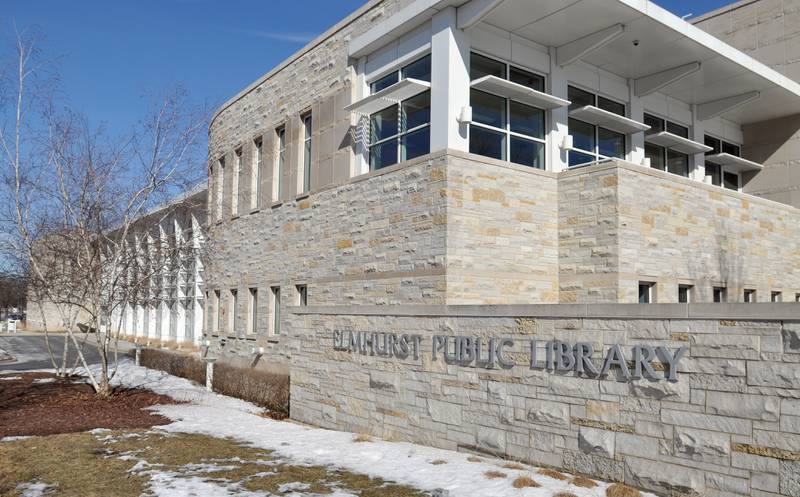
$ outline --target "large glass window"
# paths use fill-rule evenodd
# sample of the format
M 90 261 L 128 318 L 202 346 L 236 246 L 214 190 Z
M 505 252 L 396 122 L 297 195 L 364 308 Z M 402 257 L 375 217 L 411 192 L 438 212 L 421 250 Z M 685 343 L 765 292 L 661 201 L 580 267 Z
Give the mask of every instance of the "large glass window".
M 580 165 L 611 157 L 618 158 L 625 158 L 627 142 L 625 134 L 601 127 L 573 118 L 568 118 L 569 132 L 573 138 L 573 150 L 568 153 L 569 165 L 574 166 Z M 571 102 L 569 109 L 572 110 L 591 105 L 624 117 L 626 113 L 626 105 L 576 87 L 570 86 L 568 90 L 568 98 Z
M 689 159 L 689 155 L 671 149 L 649 143 L 645 143 L 645 157 L 650 160 L 650 166 L 653 168 L 670 172 L 681 176 L 688 177 L 690 172 Z M 650 129 L 646 131 L 646 135 L 656 134 L 665 131 L 684 138 L 689 138 L 689 128 L 680 124 L 666 120 L 652 114 L 644 113 L 644 124 L 650 125 Z
M 504 97 L 473 89 L 470 96 L 471 105 L 473 110 L 473 121 L 470 127 L 469 148 L 472 153 L 541 169 L 545 169 L 545 111 Z M 544 77 L 487 57 L 475 53 L 471 55 L 470 77 L 473 81 L 485 76 L 491 75 L 523 85 L 539 91 L 544 91 Z
M 370 170 L 376 170 L 430 153 L 430 91 L 426 91 L 375 113 L 370 116 L 369 156 Z M 430 81 L 430 56 L 426 56 L 370 84 L 372 93 L 379 91 L 407 78 Z
M 730 171 L 723 171 L 723 167 L 719 164 L 714 163 L 713 160 L 707 158 L 705 164 L 706 176 L 711 176 L 711 184 L 734 190 L 739 190 L 740 178 L 738 174 Z M 707 157 L 722 153 L 726 153 L 740 158 L 741 151 L 740 146 L 706 134 L 704 138 L 704 143 L 713 149 L 705 153 Z

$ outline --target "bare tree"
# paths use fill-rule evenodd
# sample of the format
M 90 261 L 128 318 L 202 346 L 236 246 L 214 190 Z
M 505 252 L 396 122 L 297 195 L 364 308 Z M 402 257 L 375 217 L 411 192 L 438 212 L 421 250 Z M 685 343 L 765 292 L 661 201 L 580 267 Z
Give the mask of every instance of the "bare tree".
M 28 261 L 29 294 L 42 311 L 45 333 L 56 324 L 47 322 L 46 304 L 65 330 L 65 348 L 59 363 L 49 352 L 55 368 L 63 375 L 68 369 L 66 349 L 70 346 L 78 353 L 76 363 L 87 371 L 91 384 L 100 395 L 111 395 L 110 381 L 116 372 L 116 352 L 122 321 L 112 328 L 110 319 L 131 303 L 161 297 L 154 294 L 155 282 L 174 273 L 183 261 L 197 260 L 199 225 L 189 237 L 164 230 L 161 221 L 171 211 L 155 208 L 203 178 L 204 168 L 199 160 L 206 113 L 189 105 L 187 93 L 179 88 L 153 101 L 145 119 L 125 136 L 112 136 L 102 129 L 93 129 L 85 118 L 73 112 L 57 110 L 56 90 L 41 81 L 50 68 L 43 63 L 35 35 L 17 35 L 14 61 L 5 68 L 6 77 L 0 104 L 4 117 L 0 133 L 3 181 L 4 219 L 13 229 L 7 245 L 18 258 Z M 92 343 L 100 355 L 100 368 L 96 374 L 88 367 L 83 352 L 85 344 Z

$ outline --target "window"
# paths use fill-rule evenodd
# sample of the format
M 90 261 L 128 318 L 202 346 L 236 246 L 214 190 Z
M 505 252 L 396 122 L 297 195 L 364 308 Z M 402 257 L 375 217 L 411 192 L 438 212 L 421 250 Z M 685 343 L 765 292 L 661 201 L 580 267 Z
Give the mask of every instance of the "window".
M 689 155 L 663 147 L 649 143 L 645 143 L 645 157 L 649 159 L 651 167 L 657 169 L 670 172 L 684 177 L 688 177 L 690 172 L 689 159 Z M 661 118 L 645 112 L 644 117 L 644 124 L 650 125 L 650 129 L 645 133 L 648 135 L 665 131 L 684 138 L 689 138 L 689 128 L 684 126 Z
M 678 292 L 678 303 L 691 303 L 691 297 L 693 286 L 691 285 L 679 285 Z
M 271 305 L 272 312 L 271 335 L 280 335 L 280 325 L 281 321 L 280 312 L 281 308 L 280 295 L 280 287 L 271 287 Z
M 376 170 L 430 153 L 430 91 L 426 91 L 375 113 L 370 116 L 369 152 L 369 170 Z M 430 65 L 431 59 L 428 55 L 372 83 L 370 90 L 374 93 L 386 88 L 404 79 L 410 78 L 429 82 L 431 69 Z
M 800 303 L 800 293 L 797 293 L 795 296 L 795 301 L 798 303 Z
M 721 303 L 726 301 L 727 296 L 727 292 L 725 287 L 713 287 L 713 303 Z
M 231 199 L 231 212 L 232 216 L 236 216 L 238 213 L 239 193 L 239 178 L 242 168 L 241 169 L 242 161 L 242 149 L 240 148 L 235 151 L 234 168 L 232 172 Z
M 470 101 L 473 111 L 473 119 L 469 133 L 469 151 L 473 153 L 540 169 L 545 169 L 545 111 L 513 100 L 478 90 L 472 89 L 470 93 Z M 544 91 L 545 77 L 472 52 L 471 57 L 470 77 L 473 81 L 485 76 L 492 75 L 532 88 L 538 91 Z
M 220 290 L 214 290 L 214 313 L 213 332 L 218 333 L 221 327 L 222 322 L 222 318 L 224 314 L 221 304 L 221 294 Z
M 307 289 L 307 285 L 296 285 L 297 297 L 297 306 L 307 306 L 308 298 Z
M 310 191 L 311 187 L 312 150 L 312 114 L 309 113 L 302 117 L 304 133 L 303 152 L 303 165 L 302 186 L 301 191 L 304 193 Z
M 231 289 L 230 292 L 228 323 L 228 334 L 235 334 L 237 329 L 237 324 L 236 316 L 238 305 L 238 291 L 235 289 Z
M 278 128 L 276 131 L 277 143 L 277 152 L 276 161 L 273 168 L 273 200 L 278 200 L 283 198 L 284 192 L 283 182 L 284 180 L 286 156 L 286 131 L 285 126 Z
M 620 133 L 573 118 L 568 119 L 569 132 L 573 137 L 573 147 L 579 151 L 569 151 L 569 167 L 598 161 L 609 157 L 625 159 L 627 143 L 625 134 Z M 569 111 L 590 105 L 621 116 L 626 116 L 626 105 L 573 86 L 568 87 L 568 98 L 571 102 Z
M 262 139 L 259 137 L 254 140 L 253 147 L 254 148 L 250 179 L 251 186 L 250 193 L 250 209 L 256 209 L 259 207 L 260 187 L 260 176 L 262 164 L 263 149 L 262 144 Z
M 713 162 L 713 160 L 706 159 L 705 163 L 706 175 L 711 177 L 711 184 L 724 187 L 728 189 L 738 190 L 740 186 L 740 179 L 739 174 L 728 171 L 724 171 L 722 166 Z M 723 153 L 727 153 L 739 157 L 741 152 L 740 146 L 709 135 L 704 135 L 704 142 L 706 146 L 713 147 L 711 151 L 706 152 L 705 156 L 711 156 Z
M 258 319 L 258 288 L 249 288 L 248 317 L 248 324 L 247 328 L 249 334 L 253 335 L 257 333 Z
M 755 303 L 756 301 L 756 290 L 750 289 L 745 289 L 744 292 L 744 302 L 749 303 Z
M 652 303 L 654 300 L 654 292 L 655 284 L 651 282 L 639 282 L 638 291 L 638 302 L 641 304 Z
M 222 220 L 223 210 L 224 187 L 225 179 L 225 158 L 221 157 L 218 162 L 219 166 L 218 170 L 218 174 L 216 198 L 216 206 L 217 220 Z
M 778 291 L 772 291 L 771 294 L 771 302 L 782 302 L 782 292 Z

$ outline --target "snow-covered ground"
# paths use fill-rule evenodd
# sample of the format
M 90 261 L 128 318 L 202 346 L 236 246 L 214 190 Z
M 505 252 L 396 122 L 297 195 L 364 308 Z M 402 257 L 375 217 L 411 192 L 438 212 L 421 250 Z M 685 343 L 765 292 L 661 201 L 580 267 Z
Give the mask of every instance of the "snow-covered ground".
M 143 387 L 189 404 L 154 406 L 153 410 L 170 419 L 174 423 L 156 428 L 172 432 L 205 434 L 218 437 L 229 437 L 258 448 L 268 449 L 296 464 L 329 465 L 429 491 L 444 489 L 453 497 L 551 497 L 559 492 L 568 491 L 579 497 L 605 497 L 608 484 L 598 481 L 598 486 L 590 489 L 573 486 L 567 481 L 558 480 L 536 473 L 536 468 L 517 470 L 501 467 L 506 461 L 484 457 L 478 462 L 468 461 L 471 455 L 406 443 L 375 440 L 371 442 L 355 442 L 353 434 L 309 427 L 290 422 L 280 422 L 259 416 L 261 409 L 250 403 L 206 391 L 205 388 L 185 379 L 174 377 L 162 372 L 135 366 L 130 360 L 124 360 L 115 381 L 129 387 Z M 517 489 L 511 485 L 517 476 L 532 476 L 542 487 Z M 483 474 L 488 471 L 501 471 L 508 477 L 489 479 Z M 447 463 L 432 465 L 432 461 Z M 653 495 L 642 493 L 646 497 Z

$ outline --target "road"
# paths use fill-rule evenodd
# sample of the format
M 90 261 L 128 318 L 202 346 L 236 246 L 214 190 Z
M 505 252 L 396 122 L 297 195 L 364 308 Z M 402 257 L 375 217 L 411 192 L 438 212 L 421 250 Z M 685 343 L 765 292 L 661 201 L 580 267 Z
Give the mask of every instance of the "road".
M 53 367 L 48 355 L 44 334 L 20 333 L 18 334 L 0 334 L 0 348 L 13 357 L 12 361 L 0 361 L 0 371 L 39 369 L 49 369 Z M 99 357 L 94 346 L 95 336 L 90 336 L 86 343 L 85 352 L 86 361 L 90 364 L 99 362 Z M 63 335 L 50 335 L 50 342 L 58 361 L 60 359 L 63 349 L 64 339 Z M 120 341 L 120 355 L 134 346 L 129 343 Z M 71 366 L 75 357 L 74 347 L 70 344 L 68 355 Z

